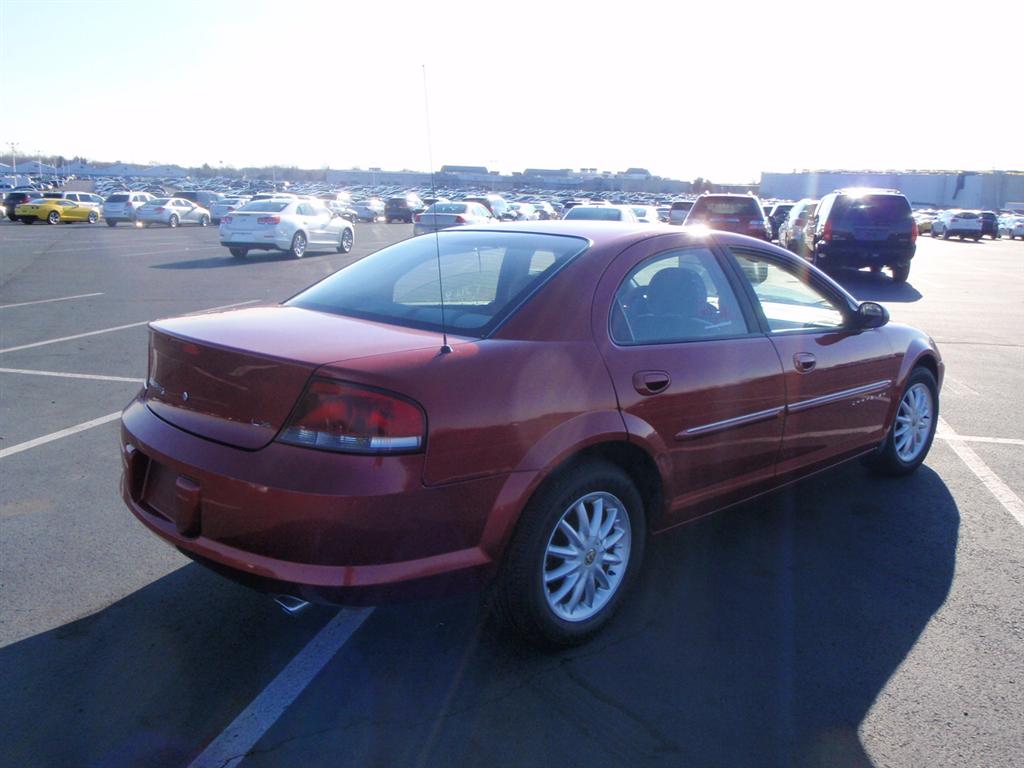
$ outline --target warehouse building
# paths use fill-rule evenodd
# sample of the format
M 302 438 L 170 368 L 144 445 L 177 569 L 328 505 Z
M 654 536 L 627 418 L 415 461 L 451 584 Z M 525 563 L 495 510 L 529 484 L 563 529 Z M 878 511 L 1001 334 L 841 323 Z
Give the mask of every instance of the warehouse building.
M 764 198 L 797 200 L 806 197 L 817 198 L 836 189 L 852 187 L 875 187 L 901 190 L 915 207 L 961 208 L 991 210 L 1004 209 L 1010 201 L 1024 200 L 1024 172 L 1004 171 L 888 171 L 884 172 L 823 170 L 786 173 L 763 172 L 761 176 L 760 195 Z

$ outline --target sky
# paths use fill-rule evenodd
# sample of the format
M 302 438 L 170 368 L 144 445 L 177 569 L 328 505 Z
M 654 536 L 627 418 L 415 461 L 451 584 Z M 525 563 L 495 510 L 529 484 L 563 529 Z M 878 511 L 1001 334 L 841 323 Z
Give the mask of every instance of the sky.
M 801 169 L 1024 169 L 1024 103 L 1022 99 L 1024 2 L 958 3 L 861 0 L 807 4 L 760 2 L 502 2 L 498 3 L 362 2 L 108 1 L 0 0 L 0 154 L 10 163 L 10 141 L 24 154 L 80 155 L 92 160 L 165 163 L 430 170 L 444 164 L 479 165 L 508 173 L 529 167 L 618 170 L 641 166 L 660 176 L 728 182 L 755 181 L 761 172 Z

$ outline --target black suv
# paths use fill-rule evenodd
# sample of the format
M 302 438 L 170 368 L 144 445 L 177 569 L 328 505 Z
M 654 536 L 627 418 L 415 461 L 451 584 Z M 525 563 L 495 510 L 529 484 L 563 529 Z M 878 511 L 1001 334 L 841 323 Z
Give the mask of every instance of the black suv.
M 27 203 L 32 199 L 40 198 L 41 193 L 36 193 L 19 190 L 7 193 L 3 200 L 3 206 L 8 219 L 15 221 L 14 211 L 17 206 L 23 204 Z
M 703 225 L 712 229 L 732 232 L 750 236 L 767 241 L 772 240 L 772 227 L 762 208 L 759 199 L 750 195 L 714 194 L 705 194 L 698 197 L 690 209 L 684 222 L 686 226 Z
M 824 195 L 807 227 L 806 245 L 808 257 L 814 264 L 824 269 L 869 267 L 876 272 L 886 265 L 890 268 L 895 282 L 904 283 L 909 276 L 911 260 L 916 252 L 917 229 L 910 204 L 904 195 L 894 190 L 866 189 L 844 189 Z
M 978 214 L 982 224 L 981 235 L 983 236 L 988 235 L 992 240 L 1000 238 L 997 217 L 995 213 L 991 211 L 982 211 Z
M 426 207 L 420 197 L 413 192 L 402 196 L 388 198 L 385 202 L 385 220 L 389 223 L 395 221 L 412 223 L 416 214 L 423 212 Z

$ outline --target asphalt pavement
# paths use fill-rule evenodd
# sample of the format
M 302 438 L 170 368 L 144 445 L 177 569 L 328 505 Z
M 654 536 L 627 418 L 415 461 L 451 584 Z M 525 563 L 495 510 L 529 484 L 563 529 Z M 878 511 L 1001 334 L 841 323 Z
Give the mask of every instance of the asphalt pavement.
M 478 595 L 381 607 L 363 613 L 318 607 L 289 618 L 263 596 L 219 578 L 162 543 L 133 518 L 120 500 L 116 413 L 133 397 L 146 373 L 146 321 L 218 307 L 280 301 L 346 263 L 411 234 L 411 225 L 358 224 L 353 254 L 311 253 L 301 260 L 266 253 L 235 261 L 218 243 L 216 229 L 143 229 L 79 225 L 29 227 L 0 222 L 0 733 L 0 766 L 524 766 L 541 765 L 790 766 L 1021 766 L 1024 754 L 1024 415 L 1016 397 L 1024 386 L 1024 242 L 921 240 L 908 284 L 863 271 L 838 276 L 857 297 L 885 303 L 895 321 L 917 325 L 936 338 L 948 368 L 940 407 L 944 425 L 923 468 L 908 479 L 879 479 L 854 463 L 652 540 L 642 581 L 608 631 L 584 647 L 552 655 L 521 646 L 492 625 Z

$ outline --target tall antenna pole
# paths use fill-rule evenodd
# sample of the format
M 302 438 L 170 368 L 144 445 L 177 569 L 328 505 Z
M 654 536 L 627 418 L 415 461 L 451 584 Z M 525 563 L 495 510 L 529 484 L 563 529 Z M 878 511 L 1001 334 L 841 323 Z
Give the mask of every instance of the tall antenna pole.
M 449 344 L 447 338 L 441 260 L 436 214 L 434 213 L 434 224 L 435 246 L 438 274 L 441 320 L 443 341 L 440 351 L 441 355 L 453 352 L 453 348 Z M 424 96 L 424 104 L 426 120 L 428 157 L 431 185 L 431 195 L 435 201 L 432 205 L 436 205 L 436 194 L 432 155 L 432 140 L 430 126 L 429 108 L 426 69 L 425 63 L 422 67 Z

